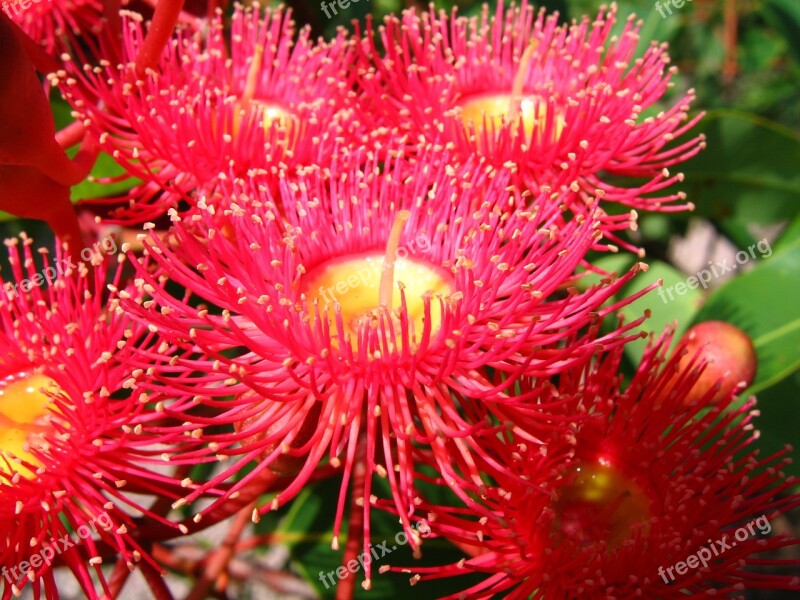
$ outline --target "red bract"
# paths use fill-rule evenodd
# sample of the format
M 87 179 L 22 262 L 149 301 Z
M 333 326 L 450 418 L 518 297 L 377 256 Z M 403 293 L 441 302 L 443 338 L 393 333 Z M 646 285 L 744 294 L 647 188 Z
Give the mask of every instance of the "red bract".
M 496 14 L 490 17 L 486 6 L 481 18 L 462 18 L 454 14 L 406 11 L 401 18 L 389 15 L 379 33 L 385 51 L 376 50 L 373 32 L 368 32 L 359 80 L 370 114 L 376 115 L 379 133 L 417 144 L 420 138 L 453 148 L 463 157 L 478 154 L 491 165 L 515 164 L 522 184 L 535 192 L 564 187 L 640 209 L 682 211 L 691 205 L 671 203 L 686 197 L 682 194 L 657 195 L 682 178 L 682 174 L 669 174 L 667 170 L 693 156 L 704 146 L 702 135 L 676 144 L 670 143 L 689 132 L 699 118 L 688 119 L 687 112 L 695 94 L 691 90 L 666 110 L 655 112 L 668 87 L 675 68 L 669 68 L 665 45 L 651 45 L 640 59 L 633 56 L 639 40 L 639 26 L 630 18 L 620 36 L 610 36 L 617 19 L 615 6 L 592 20 L 587 17 L 569 26 L 558 26 L 556 14 L 536 13 L 526 2 L 507 11 L 499 1 Z
M 97 155 L 91 139 L 87 139 L 76 159 L 71 161 L 57 141 L 53 115 L 41 84 L 23 43 L 17 36 L 19 31 L 0 13 L 0 80 L 4 81 L 0 93 L 0 152 L 0 209 L 24 218 L 40 219 L 46 221 L 56 234 L 71 245 L 74 253 L 81 248 L 82 238 L 77 219 L 70 201 L 70 186 L 76 184 L 87 176 Z
M 293 172 L 298 165 L 327 164 L 331 146 L 338 137 L 356 144 L 358 125 L 353 116 L 351 87 L 347 80 L 346 65 L 352 61 L 352 49 L 343 32 L 329 43 L 312 44 L 308 27 L 296 34 L 289 10 L 268 9 L 262 18 L 257 10 L 236 8 L 232 18 L 229 43 L 220 14 L 201 31 L 183 28 L 174 35 L 157 65 L 140 76 L 134 61 L 145 35 L 140 18 L 130 14 L 124 21 L 123 57 L 120 66 L 103 60 L 98 67 L 72 65 L 59 76 L 65 98 L 73 105 L 81 119 L 88 119 L 103 148 L 132 174 L 150 183 L 130 192 L 130 208 L 116 215 L 117 219 L 140 221 L 156 217 L 181 199 L 193 202 L 193 190 L 200 184 L 208 186 L 231 174 L 243 175 L 251 168 L 265 168 L 276 178 L 281 171 Z
M 560 398 L 566 413 L 578 418 L 570 431 L 540 428 L 542 444 L 531 444 L 512 434 L 481 439 L 490 461 L 480 466 L 494 483 L 478 488 L 466 477 L 450 483 L 473 495 L 468 508 L 420 505 L 433 533 L 450 539 L 472 555 L 454 565 L 416 569 L 413 581 L 479 572 L 487 577 L 456 597 L 488 598 L 500 593 L 509 598 L 681 598 L 731 594 L 754 588 L 800 589 L 796 575 L 797 562 L 757 556 L 799 541 L 769 532 L 769 521 L 800 504 L 800 496 L 788 492 L 796 482 L 779 470 L 790 460 L 783 453 L 761 460 L 752 445 L 758 435 L 753 426 L 754 400 L 736 408 L 730 393 L 719 405 L 687 407 L 683 397 L 698 379 L 698 372 L 684 373 L 668 395 L 661 392 L 674 383 L 675 358 L 664 365 L 671 335 L 665 335 L 647 352 L 629 386 L 621 390 L 622 348 L 561 374 L 557 385 L 544 384 L 543 400 Z M 543 382 L 528 381 L 521 389 L 541 388 Z M 454 464 L 462 462 L 455 452 Z M 713 390 L 705 396 L 709 404 Z
M 295 182 L 283 181 L 279 202 L 259 180 L 237 182 L 225 195 L 225 208 L 200 202 L 195 213 L 182 219 L 173 211 L 172 245 L 152 235 L 145 243 L 157 270 L 139 269 L 139 283 L 154 300 L 124 302 L 122 306 L 150 324 L 164 338 L 201 357 L 142 354 L 138 384 L 165 399 L 164 410 L 197 436 L 201 449 L 174 457 L 178 463 L 234 457 L 208 485 L 219 484 L 258 458 L 254 471 L 230 489 L 235 491 L 265 469 L 297 474 L 270 504 L 273 509 L 295 497 L 324 458 L 345 470 L 333 533 L 336 546 L 341 527 L 345 495 L 355 465 L 364 465 L 363 488 L 352 491 L 368 517 L 373 473 L 388 479 L 399 514 L 406 515 L 416 496 L 412 475 L 418 447 L 427 447 L 440 468 L 449 473 L 449 459 L 441 454 L 443 438 L 452 438 L 467 455 L 483 451 L 471 441 L 473 433 L 492 424 L 469 418 L 485 405 L 504 421 L 522 399 L 510 397 L 515 382 L 524 373 L 548 375 L 599 349 L 626 342 L 627 326 L 601 338 L 579 333 L 617 306 L 602 306 L 636 271 L 580 293 L 573 287 L 575 268 L 600 236 L 590 213 L 567 220 L 561 203 L 542 196 L 532 208 L 506 212 L 497 206 L 525 205 L 507 186 L 507 175 L 485 174 L 475 169 L 454 170 L 432 156 L 413 165 L 401 161 L 378 168 L 379 161 L 369 156 L 363 169 L 334 161 L 328 180 L 325 168 L 308 169 Z M 384 303 L 366 280 L 346 279 L 353 294 L 340 290 L 346 274 L 335 284 L 337 299 L 329 306 L 316 276 L 350 258 L 377 257 L 389 256 L 387 238 L 414 259 L 418 276 L 388 278 L 395 303 Z M 164 285 L 167 276 L 205 302 L 222 309 L 221 316 L 169 293 Z M 427 291 L 418 280 L 435 274 L 442 279 L 437 292 Z M 202 430 L 207 426 L 228 424 L 225 434 Z M 204 405 L 213 412 L 198 418 L 196 405 Z M 366 308 L 354 317 L 352 308 L 361 301 Z M 369 519 L 365 517 L 364 544 L 369 541 Z M 493 383 L 486 372 L 491 368 L 501 378 Z M 470 209 L 471 198 L 482 198 L 481 204 Z
M 106 594 L 109 589 L 100 566 L 104 558 L 118 557 L 132 567 L 147 554 L 129 533 L 135 529 L 130 510 L 152 516 L 148 508 L 131 497 L 129 492 L 172 494 L 167 487 L 180 488 L 179 483 L 158 473 L 152 465 L 164 463 L 159 456 L 166 446 L 155 448 L 132 428 L 156 417 L 124 386 L 129 377 L 126 362 L 132 346 L 153 337 L 146 329 L 107 307 L 100 294 L 108 268 L 102 265 L 88 269 L 83 263 L 74 264 L 70 256 L 58 251 L 54 261 L 46 252 L 42 253 L 43 268 L 39 271 L 30 248 L 32 241 L 24 236 L 22 253 L 15 238 L 7 242 L 14 280 L 0 281 L 0 327 L 0 508 L 0 566 L 3 580 L 1 597 L 6 599 L 28 584 L 34 596 L 57 597 L 58 592 L 50 564 L 67 565 L 87 597 L 98 598 L 97 581 Z M 31 563 L 33 557 L 53 545 L 51 561 Z M 84 525 L 93 529 L 88 536 L 76 534 Z M 34 566 L 26 573 L 19 568 L 23 561 Z M 118 268 L 113 280 L 119 285 L 121 272 Z

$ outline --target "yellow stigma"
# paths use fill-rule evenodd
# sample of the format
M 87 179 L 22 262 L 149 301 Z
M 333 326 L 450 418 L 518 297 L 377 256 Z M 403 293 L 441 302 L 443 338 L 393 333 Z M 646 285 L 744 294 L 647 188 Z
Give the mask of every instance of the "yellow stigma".
M 407 246 L 400 244 L 400 235 L 408 214 L 402 210 L 397 217 L 390 233 L 385 253 L 368 252 L 337 258 L 326 262 L 311 270 L 304 278 L 301 291 L 305 293 L 308 313 L 314 318 L 317 308 L 330 324 L 332 335 L 336 334 L 336 304 L 340 306 L 345 333 L 353 340 L 363 324 L 378 325 L 382 310 L 392 312 L 395 330 L 400 337 L 400 322 L 395 317 L 401 304 L 401 283 L 403 288 L 409 321 L 410 341 L 420 341 L 425 324 L 424 308 L 426 296 L 431 295 L 431 338 L 441 327 L 441 306 L 435 295 L 449 296 L 454 290 L 454 280 L 447 271 L 426 261 L 423 256 L 429 249 L 426 238 L 421 245 L 414 239 Z
M 259 100 L 251 100 L 246 104 L 237 101 L 233 115 L 233 122 L 225 126 L 225 131 L 235 137 L 239 136 L 242 130 L 243 124 L 248 123 L 252 118 L 257 123 L 261 121 L 266 140 L 270 140 L 270 133 L 274 125 L 278 129 L 275 140 L 280 146 L 287 146 L 292 145 L 292 140 L 296 139 L 298 134 L 299 119 L 288 110 L 276 104 L 266 102 Z
M 0 456 L 0 472 L 10 475 L 17 473 L 26 478 L 33 478 L 35 473 L 14 459 L 11 455 L 37 467 L 40 463 L 29 450 L 36 442 L 37 438 L 48 431 L 48 417 L 52 403 L 44 390 L 55 390 L 55 381 L 41 374 L 23 374 L 8 377 L 0 382 Z
M 557 141 L 566 125 L 562 114 L 550 109 L 546 101 L 536 96 L 526 96 L 518 100 L 507 94 L 498 93 L 469 97 L 461 102 L 461 119 L 465 126 L 474 125 L 476 135 L 479 141 L 484 135 L 484 118 L 488 127 L 495 132 L 499 131 L 504 121 L 513 123 L 515 134 L 521 119 L 525 139 L 540 142 L 544 141 L 545 130 L 548 120 L 553 121 L 552 139 L 547 141 Z M 516 112 L 509 109 L 510 104 L 516 107 Z
M 496 134 L 505 122 L 512 124 L 512 133 L 516 136 L 521 121 L 524 134 L 524 138 L 527 142 L 558 141 L 566 123 L 560 112 L 550 110 L 546 99 L 538 95 L 524 95 L 524 86 L 531 62 L 538 46 L 538 40 L 534 39 L 529 43 L 520 59 L 510 93 L 491 93 L 466 98 L 460 103 L 462 123 L 467 127 L 474 127 L 477 140 L 481 141 L 484 135 L 484 124 Z M 543 139 L 548 122 L 553 122 L 549 140 Z
M 567 542 L 579 547 L 592 545 L 605 540 L 609 549 L 617 546 L 630 537 L 635 526 L 640 523 L 646 532 L 649 522 L 651 510 L 649 497 L 640 486 L 624 475 L 607 460 L 602 459 L 595 463 L 582 464 L 576 467 L 565 485 L 557 490 L 558 497 L 553 508 L 557 514 L 551 530 L 557 545 Z
M 243 123 L 248 123 L 252 118 L 257 124 L 260 120 L 267 140 L 269 140 L 271 129 L 275 126 L 279 127 L 276 137 L 277 144 L 285 146 L 292 145 L 292 140 L 297 138 L 300 121 L 290 110 L 279 103 L 256 98 L 259 74 L 261 70 L 263 54 L 263 47 L 258 46 L 254 54 L 248 72 L 244 88 L 238 100 L 234 103 L 233 122 L 225 124 L 223 132 L 237 138 L 241 131 Z M 211 123 L 217 123 L 215 118 Z

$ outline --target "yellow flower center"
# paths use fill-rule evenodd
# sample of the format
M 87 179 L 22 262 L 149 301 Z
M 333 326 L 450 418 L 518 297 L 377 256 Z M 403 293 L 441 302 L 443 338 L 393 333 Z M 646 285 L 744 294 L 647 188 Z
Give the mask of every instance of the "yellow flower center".
M 530 66 L 538 47 L 538 40 L 534 39 L 527 46 L 520 59 L 510 93 L 501 92 L 468 97 L 460 103 L 462 123 L 467 127 L 473 126 L 479 144 L 484 136 L 484 126 L 489 127 L 489 133 L 498 131 L 504 123 L 510 123 L 514 136 L 518 133 L 521 121 L 525 141 L 529 143 L 546 141 L 553 142 L 559 139 L 565 125 L 563 114 L 559 111 L 550 111 L 546 99 L 538 95 L 524 94 L 524 87 Z M 544 139 L 547 131 L 549 139 Z M 547 130 L 548 124 L 552 129 Z
M 545 141 L 545 133 L 548 122 L 553 122 L 551 133 L 552 139 L 546 141 L 558 141 L 565 125 L 563 115 L 551 109 L 545 100 L 536 96 L 526 96 L 518 99 L 509 94 L 495 93 L 468 97 L 460 103 L 462 123 L 466 126 L 472 125 L 479 141 L 484 135 L 484 124 L 489 128 L 488 134 L 499 131 L 504 122 L 512 122 L 513 132 L 517 133 L 521 121 L 525 139 L 540 142 Z M 516 111 L 511 108 L 516 105 Z
M 261 121 L 266 139 L 269 139 L 271 129 L 275 126 L 279 128 L 275 140 L 281 145 L 290 145 L 290 136 L 295 137 L 299 123 L 298 118 L 290 111 L 276 104 L 270 103 L 255 99 L 245 102 L 237 102 L 233 115 L 232 133 L 234 137 L 238 136 L 241 130 L 243 121 L 250 118 L 254 118 L 256 122 Z
M 321 317 L 326 317 L 333 333 L 337 331 L 335 306 L 340 306 L 345 335 L 354 340 L 360 327 L 368 325 L 377 327 L 385 317 L 387 310 L 391 315 L 396 338 L 402 335 L 402 324 L 393 310 L 401 305 L 401 285 L 404 293 L 409 324 L 409 341 L 415 343 L 420 340 L 425 326 L 425 298 L 430 297 L 430 331 L 431 338 L 439 329 L 442 321 L 441 306 L 435 295 L 449 296 L 454 290 L 454 280 L 447 271 L 415 255 L 430 249 L 428 243 L 400 246 L 401 231 L 409 215 L 408 211 L 399 211 L 390 233 L 385 254 L 368 252 L 330 260 L 316 267 L 305 276 L 301 291 L 305 294 L 308 313 L 314 320 L 318 309 Z M 392 342 L 397 346 L 398 338 Z
M 309 315 L 314 317 L 317 306 L 322 317 L 327 318 L 332 330 L 336 329 L 335 304 L 339 304 L 346 333 L 354 337 L 360 326 L 365 323 L 378 324 L 380 302 L 379 297 L 381 275 L 384 271 L 385 255 L 377 253 L 364 253 L 347 257 L 330 260 L 318 266 L 304 277 L 304 288 Z M 397 259 L 394 272 L 395 279 L 403 285 L 409 320 L 413 324 L 416 335 L 411 339 L 418 338 L 424 327 L 424 297 L 428 294 L 447 296 L 453 292 L 453 280 L 447 272 L 420 259 L 408 257 Z M 431 302 L 431 337 L 437 332 L 441 323 L 441 306 L 434 296 Z M 392 292 L 392 305 L 399 308 L 401 300 L 400 286 L 394 285 Z
M 609 549 L 617 546 L 630 537 L 635 526 L 640 525 L 645 532 L 649 524 L 651 509 L 649 497 L 641 487 L 624 475 L 607 460 L 602 459 L 594 464 L 583 464 L 575 468 L 568 483 L 557 490 L 558 498 L 554 507 L 556 514 L 552 527 L 552 534 L 557 544 L 568 542 L 578 547 L 588 546 L 605 540 Z
M 256 122 L 261 121 L 266 139 L 270 140 L 270 133 L 275 125 L 278 129 L 275 140 L 280 146 L 292 146 L 299 133 L 300 120 L 289 109 L 275 102 L 268 102 L 256 97 L 256 92 L 263 59 L 263 47 L 259 46 L 254 53 L 242 93 L 234 104 L 233 117 L 233 122 L 224 124 L 224 133 L 237 138 L 240 134 L 243 122 L 247 122 L 252 119 Z M 216 136 L 216 128 L 212 127 L 213 132 Z M 215 117 L 211 123 L 216 123 Z M 214 117 L 218 116 L 215 111 Z
M 22 462 L 27 462 L 35 469 L 40 463 L 30 450 L 40 437 L 48 431 L 49 416 L 52 403 L 44 390 L 48 389 L 52 390 L 55 386 L 53 380 L 43 375 L 24 373 L 7 377 L 0 382 L 0 472 L 12 476 L 17 473 L 26 478 L 33 478 L 35 474 L 30 467 L 26 467 Z

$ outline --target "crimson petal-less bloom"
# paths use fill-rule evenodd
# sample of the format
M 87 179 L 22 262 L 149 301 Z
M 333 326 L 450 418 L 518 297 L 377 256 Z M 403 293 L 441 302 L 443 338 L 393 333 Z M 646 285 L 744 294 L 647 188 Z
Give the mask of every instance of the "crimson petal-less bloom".
M 762 460 L 754 449 L 754 400 L 735 408 L 731 392 L 719 403 L 711 401 L 716 390 L 710 390 L 703 402 L 689 407 L 683 399 L 700 376 L 702 355 L 694 360 L 696 368 L 684 370 L 673 387 L 678 357 L 665 361 L 671 335 L 665 334 L 646 354 L 630 384 L 622 389 L 620 371 L 623 353 L 620 348 L 561 375 L 557 384 L 541 395 L 561 398 L 566 411 L 580 417 L 571 430 L 541 430 L 541 444 L 531 444 L 514 435 L 488 436 L 481 441 L 494 463 L 481 465 L 494 484 L 477 489 L 466 477 L 455 483 L 473 495 L 468 507 L 458 508 L 420 504 L 433 534 L 449 538 L 471 555 L 456 564 L 414 569 L 414 580 L 482 573 L 485 578 L 454 598 L 489 598 L 501 593 L 507 598 L 693 598 L 728 595 L 752 588 L 800 590 L 796 560 L 758 556 L 800 542 L 772 531 L 771 521 L 800 504 L 800 495 L 790 493 L 795 481 L 780 472 L 789 459 L 784 452 Z M 542 385 L 530 380 L 521 389 Z
M 691 205 L 673 203 L 686 197 L 681 193 L 658 194 L 683 177 L 667 171 L 697 153 L 704 145 L 702 136 L 672 143 L 690 132 L 700 116 L 690 119 L 687 114 L 695 92 L 689 91 L 663 111 L 655 110 L 663 101 L 675 68 L 670 68 L 665 45 L 651 45 L 640 58 L 634 57 L 640 30 L 632 16 L 618 36 L 610 34 L 617 20 L 615 6 L 595 18 L 558 26 L 557 14 L 538 13 L 526 2 L 506 10 L 500 1 L 495 15 L 490 16 L 486 6 L 481 17 L 463 18 L 454 13 L 405 11 L 401 17 L 388 16 L 379 34 L 384 50 L 376 49 L 374 32 L 368 31 L 359 80 L 369 111 L 387 134 L 416 144 L 420 138 L 452 148 L 461 156 L 479 155 L 494 166 L 513 164 L 519 170 L 520 184 L 535 192 L 565 187 L 643 210 L 684 210 Z
M 131 173 L 146 182 L 129 193 L 130 206 L 119 212 L 115 218 L 141 222 L 159 215 L 182 200 L 193 202 L 193 191 L 202 183 L 207 189 L 230 174 L 243 175 L 250 169 L 266 169 L 276 178 L 282 170 L 292 174 L 298 166 L 312 164 L 325 165 L 337 138 L 356 144 L 359 130 L 352 108 L 354 94 L 346 67 L 352 60 L 352 46 L 343 31 L 332 41 L 313 44 L 307 26 L 296 33 L 289 9 L 267 9 L 262 17 L 257 9 L 237 7 L 232 15 L 230 37 L 226 36 L 221 12 L 201 30 L 181 26 L 166 47 L 157 66 L 139 77 L 134 60 L 143 44 L 144 30 L 140 19 L 130 14 L 123 22 L 123 59 L 119 66 L 102 60 L 99 66 L 72 64 L 55 79 L 81 119 L 88 119 L 103 148 Z
M 169 523 L 153 514 L 129 493 L 173 495 L 180 483 L 158 472 L 154 465 L 164 465 L 159 454 L 170 445 L 167 436 L 161 436 L 159 448 L 133 430 L 137 425 L 149 421 L 138 395 L 123 388 L 129 379 L 127 359 L 134 343 L 146 344 L 153 334 L 119 313 L 108 309 L 100 293 L 108 270 L 104 263 L 88 270 L 84 263 L 74 264 L 70 256 L 59 251 L 53 261 L 48 253 L 42 253 L 43 268 L 39 270 L 31 250 L 32 240 L 24 236 L 22 253 L 17 238 L 7 242 L 14 280 L 0 281 L 0 470 L 0 538 L 1 598 L 6 599 L 28 585 L 35 597 L 57 598 L 58 593 L 51 562 L 68 566 L 87 598 L 98 598 L 109 591 L 102 569 L 103 557 L 118 556 L 132 568 L 148 554 L 131 535 L 136 526 L 129 513 L 134 511 Z M 49 547 L 60 551 L 47 562 L 31 560 Z M 91 524 L 92 534 L 76 537 L 76 531 Z M 120 285 L 121 268 L 116 270 L 113 283 Z
M 230 493 L 265 469 L 294 474 L 290 483 L 259 514 L 293 499 L 323 459 L 344 470 L 333 534 L 336 548 L 349 480 L 356 464 L 366 466 L 361 489 L 352 490 L 365 516 L 364 544 L 368 544 L 373 473 L 388 479 L 399 514 L 406 514 L 416 499 L 412 474 L 419 447 L 426 447 L 446 474 L 451 468 L 440 452 L 444 438 L 453 439 L 466 454 L 482 451 L 471 442 L 472 433 L 493 424 L 469 418 L 481 406 L 497 407 L 496 420 L 513 419 L 513 408 L 524 398 L 510 398 L 515 381 L 525 373 L 547 375 L 602 348 L 625 343 L 627 326 L 600 338 L 588 333 L 596 317 L 618 308 L 603 305 L 636 271 L 580 293 L 574 286 L 576 268 L 601 236 L 591 215 L 577 215 L 565 221 L 563 205 L 545 196 L 528 209 L 509 187 L 507 174 L 488 175 L 479 169 L 454 170 L 440 160 L 383 162 L 367 155 L 364 168 L 334 163 L 332 180 L 324 168 L 308 169 L 296 182 L 283 181 L 280 203 L 257 181 L 241 181 L 225 194 L 227 205 L 199 203 L 196 212 L 183 218 L 173 211 L 173 244 L 152 236 L 145 241 L 156 272 L 141 267 L 138 281 L 152 301 L 123 301 L 122 307 L 144 320 L 166 340 L 202 357 L 141 355 L 138 385 L 163 400 L 164 411 L 197 435 L 201 448 L 172 457 L 179 464 L 220 456 L 233 458 L 208 485 L 219 484 L 258 458 L 255 468 Z M 166 275 L 206 303 L 221 308 L 221 316 L 166 291 Z M 204 431 L 204 427 L 229 423 L 229 432 Z M 213 414 L 197 417 L 197 406 L 206 406 Z M 521 210 L 505 212 L 509 197 Z M 472 198 L 482 198 L 480 206 L 469 208 Z M 489 380 L 490 368 L 502 381 Z

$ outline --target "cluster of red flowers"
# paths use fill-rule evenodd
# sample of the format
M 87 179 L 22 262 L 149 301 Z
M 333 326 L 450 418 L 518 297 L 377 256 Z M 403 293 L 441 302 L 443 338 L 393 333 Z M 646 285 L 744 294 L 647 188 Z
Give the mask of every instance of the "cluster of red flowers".
M 71 105 L 88 154 L 105 151 L 139 181 L 103 219 L 129 225 L 170 217 L 169 232 L 146 222 L 136 245 L 124 244 L 115 269 L 109 256 L 74 265 L 75 233 L 58 274 L 45 251 L 37 263 L 28 238 L 8 242 L 13 281 L 40 281 L 2 293 L 0 424 L 0 557 L 4 599 L 28 585 L 35 596 L 58 597 L 54 566 L 68 567 L 88 597 L 117 596 L 127 570 L 139 567 L 156 595 L 164 593 L 155 543 L 220 522 L 244 508 L 254 520 L 292 501 L 309 483 L 334 476 L 341 482 L 338 504 L 331 512 L 333 552 L 347 524 L 345 560 L 370 546 L 373 509 L 397 515 L 414 551 L 423 544 L 414 527 L 419 519 L 465 554 L 457 564 L 385 566 L 420 579 L 474 575 L 460 597 L 581 598 L 685 597 L 760 587 L 800 590 L 800 581 L 785 574 L 795 563 L 756 555 L 798 542 L 779 535 L 750 539 L 702 567 L 668 583 L 658 572 L 755 516 L 774 518 L 800 503 L 780 469 L 788 457 L 756 458 L 753 400 L 734 406 L 733 389 L 719 401 L 713 388 L 699 402 L 686 399 L 702 372 L 703 358 L 669 353 L 669 332 L 654 341 L 630 382 L 621 373 L 622 352 L 645 320 L 613 323 L 615 312 L 650 289 L 618 302 L 612 300 L 646 265 L 587 284 L 591 253 L 635 248 L 624 238 L 640 210 L 687 210 L 683 194 L 665 191 L 683 176 L 668 170 L 702 149 L 702 136 L 691 137 L 691 90 L 669 106 L 664 98 L 672 72 L 663 46 L 652 45 L 638 58 L 639 26 L 630 18 L 615 36 L 615 8 L 567 26 L 525 4 L 469 19 L 454 14 L 406 12 L 375 29 L 316 42 L 282 10 L 235 7 L 231 17 L 188 18 L 177 2 L 159 1 L 150 27 L 138 12 L 91 24 L 91 43 L 56 37 L 44 45 L 65 51 L 56 69 L 8 42 L 27 94 L 41 93 L 34 64 Z M 0 193 L 68 188 L 74 181 L 58 177 L 49 156 L 74 169 L 44 125 L 23 156 L 9 151 L 12 135 L 0 127 L 0 169 L 14 178 L 0 183 Z M 35 550 L 105 512 L 114 526 L 38 566 L 28 560 Z M 2 100 L 22 114 L 27 97 L 3 89 Z M 448 489 L 453 502 L 441 506 L 425 494 L 439 486 Z M 173 511 L 201 499 L 203 508 L 182 522 Z M 361 585 L 368 590 L 376 573 L 368 562 Z M 340 598 L 352 595 L 353 577 L 340 584 Z M 0 21 L 15 41 L 25 34 Z

